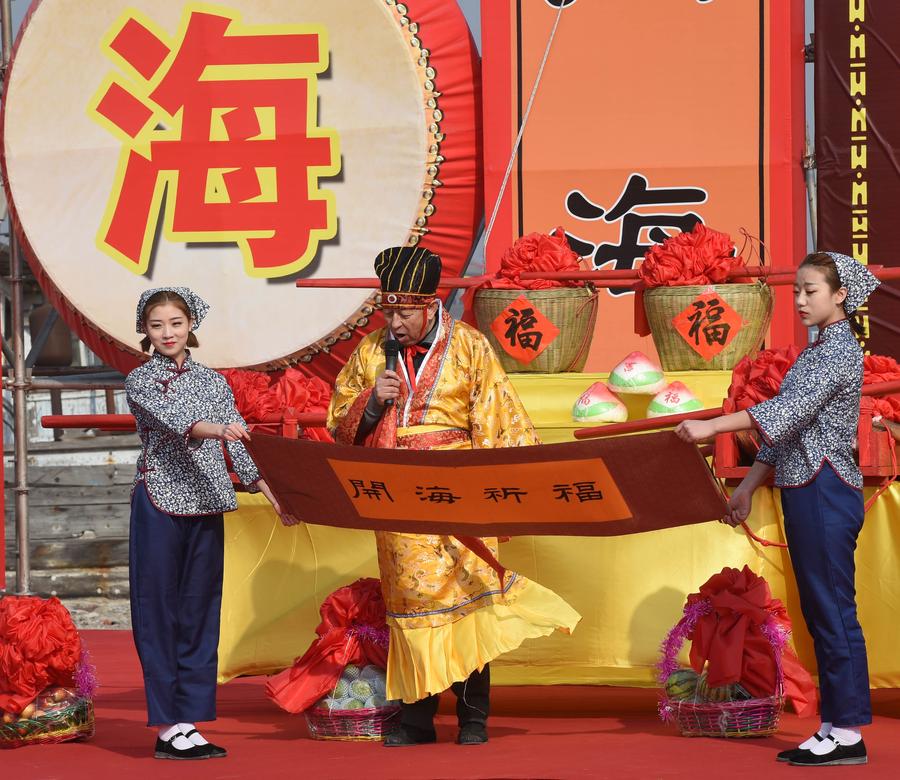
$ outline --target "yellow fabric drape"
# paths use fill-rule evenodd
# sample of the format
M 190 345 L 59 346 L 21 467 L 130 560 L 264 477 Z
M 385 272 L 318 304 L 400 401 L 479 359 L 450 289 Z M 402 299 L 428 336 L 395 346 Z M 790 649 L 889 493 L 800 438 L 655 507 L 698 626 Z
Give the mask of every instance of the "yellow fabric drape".
M 747 565 L 768 580 L 775 596 L 785 601 L 795 627 L 795 640 L 801 659 L 810 671 L 815 669 L 811 643 L 803 625 L 787 551 L 776 548 L 763 548 L 749 540 L 742 530 L 711 523 L 620 537 L 518 537 L 501 547 L 503 564 L 557 593 L 584 617 L 572 636 L 555 633 L 524 645 L 492 662 L 492 681 L 502 684 L 587 684 L 652 685 L 661 639 L 679 617 L 686 596 L 722 567 Z M 219 656 L 221 679 L 283 668 L 307 648 L 318 622 L 318 605 L 333 590 L 362 576 L 378 576 L 373 533 L 309 525 L 283 529 L 261 497 L 241 494 L 239 511 L 226 516 L 226 568 Z M 893 485 L 868 512 L 857 550 L 857 590 L 860 618 L 867 641 L 871 684 L 875 687 L 900 687 L 900 623 L 895 619 L 900 609 L 900 487 Z M 511 379 L 545 443 L 568 440 L 577 425 L 571 422 L 571 408 L 583 390 L 606 375 L 570 374 L 562 375 L 513 375 Z M 783 522 L 776 490 L 758 490 L 748 525 L 761 537 L 783 542 Z M 672 373 L 667 377 L 685 382 L 707 407 L 719 406 L 730 381 L 730 372 Z M 649 396 L 624 397 L 632 420 L 644 416 Z

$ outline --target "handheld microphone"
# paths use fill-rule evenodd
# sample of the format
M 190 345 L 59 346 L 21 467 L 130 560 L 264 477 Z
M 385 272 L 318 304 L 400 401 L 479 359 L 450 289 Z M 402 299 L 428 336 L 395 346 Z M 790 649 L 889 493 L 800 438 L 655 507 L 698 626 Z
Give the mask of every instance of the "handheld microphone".
M 385 370 L 396 371 L 397 361 L 401 346 L 400 342 L 394 339 L 385 340 L 384 346 L 385 360 Z M 395 399 L 387 399 L 385 403 L 385 407 L 393 406 Z

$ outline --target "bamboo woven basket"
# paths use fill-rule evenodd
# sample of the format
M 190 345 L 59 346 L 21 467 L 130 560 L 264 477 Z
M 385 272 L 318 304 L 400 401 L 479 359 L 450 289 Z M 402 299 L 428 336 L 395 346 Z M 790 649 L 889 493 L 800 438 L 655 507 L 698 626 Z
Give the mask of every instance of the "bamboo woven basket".
M 597 315 L 598 295 L 592 287 L 566 287 L 534 290 L 520 289 L 481 289 L 475 294 L 474 309 L 477 326 L 487 337 L 507 373 L 554 373 L 583 371 L 589 353 Z M 491 329 L 491 324 L 509 304 L 523 295 L 532 304 L 560 330 L 558 337 L 532 361 L 525 365 L 509 355 L 497 339 Z
M 774 300 L 771 287 L 762 282 L 747 284 L 736 284 L 659 287 L 645 290 L 644 303 L 654 342 L 664 371 L 731 370 L 745 356 L 759 350 L 771 320 Z M 745 324 L 729 345 L 710 360 L 706 360 L 689 345 L 673 325 L 673 319 L 705 292 L 714 292 L 742 317 Z

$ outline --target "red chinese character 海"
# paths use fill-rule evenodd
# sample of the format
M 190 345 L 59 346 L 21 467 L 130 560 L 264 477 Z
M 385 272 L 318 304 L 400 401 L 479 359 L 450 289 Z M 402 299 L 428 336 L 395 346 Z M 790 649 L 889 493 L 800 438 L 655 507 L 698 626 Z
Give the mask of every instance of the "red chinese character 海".
M 333 197 L 318 189 L 317 177 L 337 174 L 340 166 L 336 132 L 316 128 L 316 74 L 327 68 L 327 45 L 324 29 L 306 25 L 243 25 L 226 11 L 214 13 L 187 9 L 177 45 L 128 12 L 107 45 L 116 60 L 133 69 L 130 80 L 112 75 L 101 89 L 92 109 L 97 118 L 126 142 L 98 245 L 135 273 L 146 272 L 165 191 L 164 232 L 169 240 L 197 242 L 237 241 L 249 275 L 268 277 L 287 275 L 308 265 L 321 242 L 336 235 Z

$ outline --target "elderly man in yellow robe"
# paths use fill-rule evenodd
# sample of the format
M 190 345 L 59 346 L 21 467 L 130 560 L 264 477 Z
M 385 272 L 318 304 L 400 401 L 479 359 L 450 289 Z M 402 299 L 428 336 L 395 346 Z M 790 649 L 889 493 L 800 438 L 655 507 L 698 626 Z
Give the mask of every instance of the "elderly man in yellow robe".
M 327 422 L 338 443 L 417 450 L 490 448 L 540 444 L 526 411 L 483 333 L 452 319 L 435 295 L 441 275 L 441 258 L 422 247 L 399 247 L 383 251 L 376 259 L 386 326 L 363 339 L 338 376 Z M 510 571 L 502 580 L 488 561 L 497 555 L 497 539 L 469 540 L 466 546 L 453 536 L 376 532 L 377 551 L 390 636 L 386 696 L 402 700 L 401 727 L 384 741 L 389 748 L 436 742 L 433 721 L 440 693 L 451 687 L 457 698 L 458 744 L 470 745 L 486 743 L 490 683 L 489 662 L 528 639 L 573 629 L 581 616 L 553 592 Z M 400 342 L 396 370 L 386 370 L 385 342 Z

